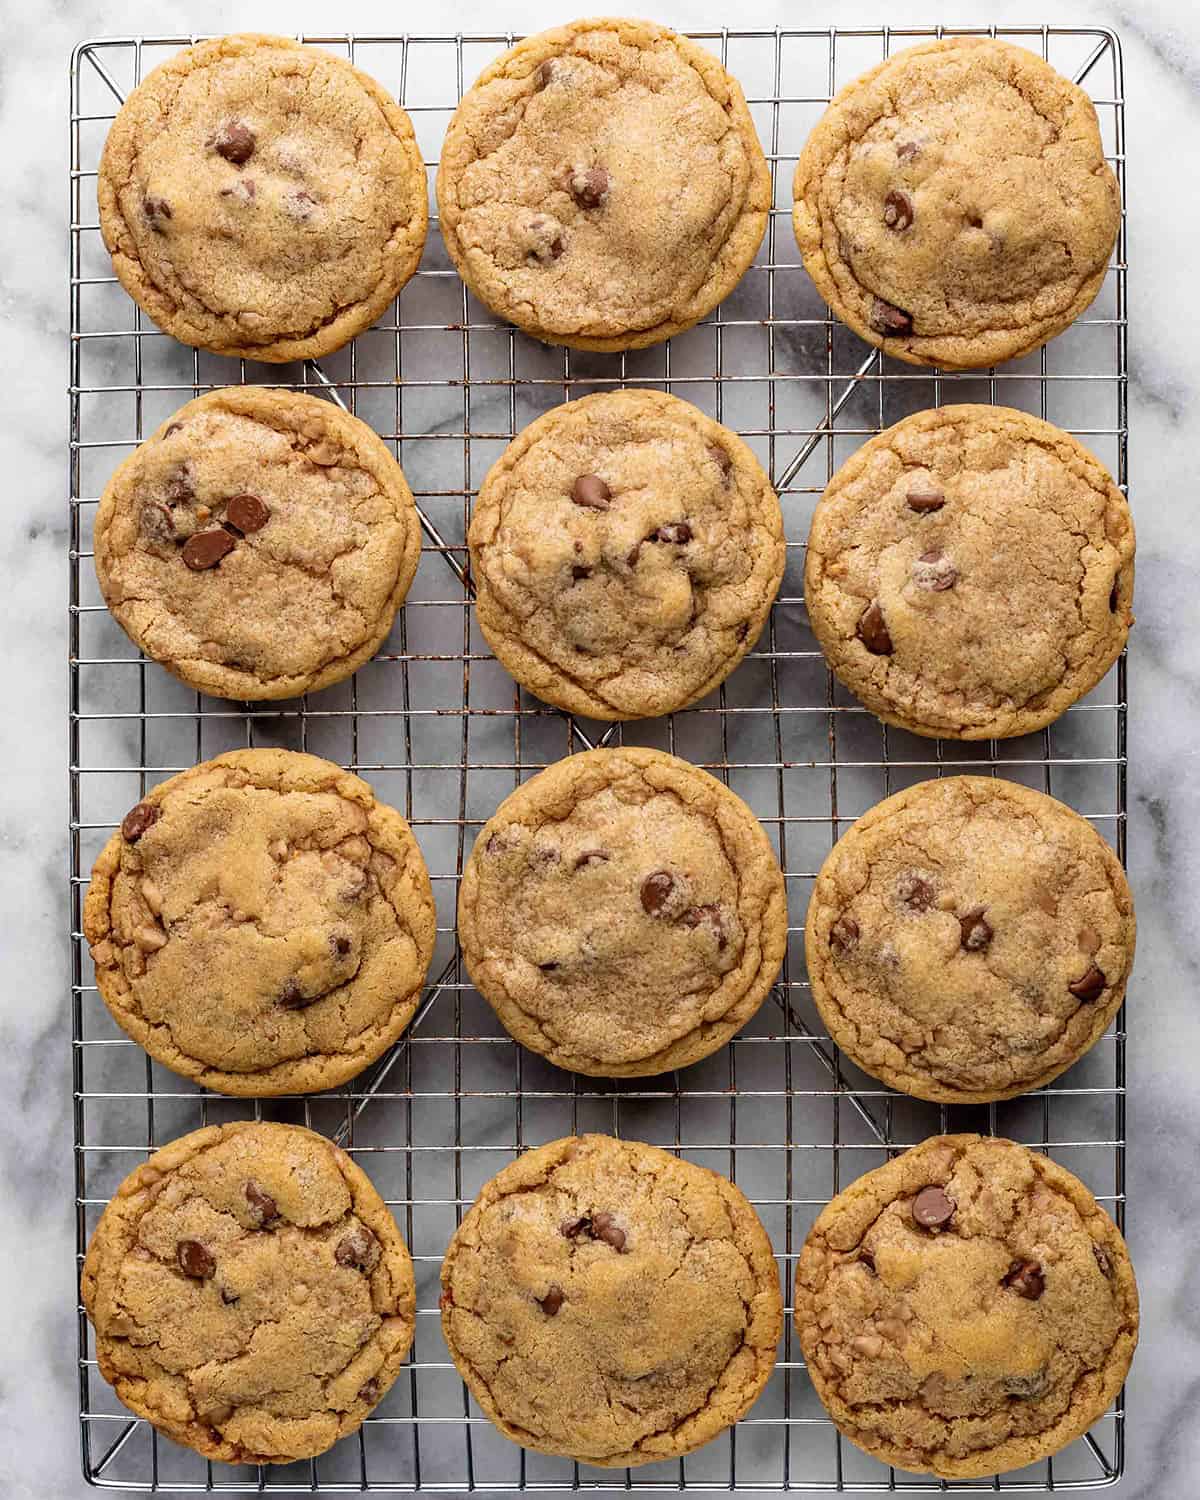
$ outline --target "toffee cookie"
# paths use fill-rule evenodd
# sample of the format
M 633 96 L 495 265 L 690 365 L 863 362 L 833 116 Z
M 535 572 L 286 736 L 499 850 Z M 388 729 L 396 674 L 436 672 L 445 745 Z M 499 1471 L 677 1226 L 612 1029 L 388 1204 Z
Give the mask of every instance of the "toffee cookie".
M 158 326 L 182 342 L 222 354 L 272 362 L 318 357 L 338 348 L 376 321 L 416 269 L 425 241 L 428 215 L 425 171 L 408 116 L 379 84 L 347 61 L 283 37 L 244 34 L 217 38 L 185 49 L 154 70 L 128 97 L 109 132 L 97 176 L 101 231 L 121 284 Z
M 741 88 L 708 51 L 662 26 L 628 19 L 583 19 L 526 39 L 488 66 L 462 100 L 446 133 L 437 180 L 439 222 L 449 254 L 471 291 L 493 311 L 546 342 L 593 350 L 634 349 L 666 339 L 701 320 L 733 289 L 753 260 L 765 230 L 771 201 L 770 175 Z
M 967 368 L 991 365 L 1026 354 L 1063 330 L 1090 305 L 1102 285 L 1121 219 L 1118 182 L 1106 162 L 1095 110 L 1087 95 L 1032 52 L 991 38 L 961 37 L 907 48 L 841 89 L 812 133 L 799 159 L 794 182 L 794 227 L 806 269 L 829 306 L 853 331 L 891 356 L 915 364 Z
M 772 1372 L 783 1320 L 779 1280 L 768 1237 L 747 1198 L 727 1179 L 649 1145 L 588 1134 L 558 1141 L 526 1153 L 487 1183 L 451 1241 L 441 1271 L 443 1332 L 455 1364 L 483 1411 L 506 1436 L 526 1447 L 606 1468 L 678 1458 L 713 1438 L 747 1413 Z
M 468 534 L 479 626 L 502 665 L 529 691 L 569 712 L 607 720 L 655 716 L 686 707 L 716 688 L 755 644 L 777 593 L 786 559 L 779 499 L 753 453 L 735 434 L 677 397 L 644 389 L 597 393 L 553 409 L 524 429 L 493 467 L 480 490 Z
M 917 412 L 865 443 L 834 476 L 814 511 L 805 565 L 805 600 L 812 628 L 833 672 L 880 719 L 919 735 L 971 740 L 1022 735 L 1042 729 L 1097 684 L 1118 658 L 1133 620 L 1134 528 L 1127 501 L 1102 465 L 1071 435 L 1025 413 L 1002 407 L 959 405 Z
M 1012 782 L 971 775 L 924 782 L 885 799 L 854 824 L 832 849 L 816 879 L 805 928 L 806 960 L 814 999 L 832 1038 L 860 1068 L 907 1094 L 942 1103 L 978 1103 L 1007 1098 L 1040 1087 L 1068 1068 L 1102 1036 L 1121 1005 L 1134 956 L 1136 923 L 1126 875 L 1109 846 L 1086 820 L 1054 799 Z
M 854 1182 L 819 1214 L 798 1261 L 795 1289 L 795 1324 L 814 1387 L 842 1434 L 873 1456 L 900 1469 L 958 1480 L 1008 1471 L 1045 1459 L 1085 1433 L 1109 1406 L 1124 1381 L 1137 1342 L 1139 1297 L 1123 1237 L 1081 1181 L 1053 1161 L 1008 1140 L 951 1134 L 930 1139 Z
M 285 1463 L 316 1456 L 356 1429 L 394 1382 L 414 1335 L 415 1301 L 411 1258 L 388 1209 L 362 1170 L 340 1149 L 311 1131 L 291 1125 L 245 1121 L 197 1130 L 161 1149 L 123 1181 L 92 1235 L 82 1275 L 82 1298 L 94 1330 L 98 1367 L 127 1408 L 173 1439 L 216 1461 L 237 1464 Z
M 340 682 L 368 660 L 385 640 L 417 569 L 420 527 L 408 483 L 383 442 L 365 424 L 325 400 L 282 390 L 230 386 L 187 403 L 118 467 L 102 495 L 95 520 L 95 561 L 99 584 L 111 613 L 137 646 L 192 688 L 217 696 L 249 701 L 291 697 Z
M 516 1040 L 564 1069 L 599 1076 L 642 1076 L 685 1066 L 719 1049 L 755 1014 L 777 976 L 787 945 L 784 880 L 770 842 L 748 807 L 716 779 L 686 762 L 656 750 L 629 747 L 576 754 L 548 768 L 511 793 L 484 826 L 464 871 L 459 897 L 458 935 L 470 978 Z
M 118 1024 L 159 1062 L 217 1092 L 251 1097 L 325 1089 L 355 1076 L 403 1034 L 416 1009 L 435 940 L 435 912 L 425 864 L 405 819 L 375 798 L 369 785 L 325 760 L 281 749 L 232 751 L 157 785 L 130 811 L 97 859 L 85 901 L 83 923 L 101 996 Z

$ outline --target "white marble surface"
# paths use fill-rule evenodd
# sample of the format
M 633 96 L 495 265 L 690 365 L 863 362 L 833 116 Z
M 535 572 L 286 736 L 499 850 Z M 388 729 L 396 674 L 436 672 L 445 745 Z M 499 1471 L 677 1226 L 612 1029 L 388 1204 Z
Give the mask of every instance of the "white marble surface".
M 0 421 L 9 491 L 0 513 L 0 567 L 10 710 L 0 720 L 0 879 L 5 911 L 0 1046 L 4 1253 L 0 1260 L 5 1356 L 0 1369 L 0 1483 L 12 1499 L 83 1494 L 77 1459 L 69 999 L 66 928 L 65 634 L 66 630 L 66 85 L 69 48 L 82 37 L 133 32 L 337 27 L 381 30 L 539 28 L 573 10 L 525 0 L 445 6 L 299 0 L 240 6 L 181 0 L 24 4 L 0 3 L 0 181 L 0 310 L 6 378 Z M 1129 1019 L 1129 1232 L 1144 1299 L 1143 1337 L 1129 1390 L 1129 1454 L 1124 1496 L 1173 1497 L 1189 1493 L 1200 1465 L 1200 1302 L 1196 1290 L 1200 1108 L 1196 1095 L 1200 1026 L 1196 999 L 1200 804 L 1200 602 L 1194 447 L 1199 441 L 1196 266 L 1200 219 L 1194 163 L 1200 158 L 1200 14 L 1188 0 L 1080 4 L 1062 0 L 1046 11 L 1009 0 L 959 0 L 941 12 L 912 0 L 841 0 L 835 5 L 742 0 L 732 10 L 709 0 L 664 0 L 653 12 L 672 25 L 979 23 L 1045 21 L 1111 24 L 1124 41 L 1128 106 L 1131 492 L 1139 533 L 1138 622 L 1131 649 L 1129 852 L 1140 917 L 1139 955 Z

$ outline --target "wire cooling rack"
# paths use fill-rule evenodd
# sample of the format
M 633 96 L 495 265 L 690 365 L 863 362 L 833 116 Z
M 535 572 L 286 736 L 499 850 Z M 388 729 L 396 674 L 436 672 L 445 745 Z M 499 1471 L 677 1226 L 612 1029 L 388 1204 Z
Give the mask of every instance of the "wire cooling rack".
M 774 178 L 774 212 L 757 264 L 707 323 L 667 344 L 628 355 L 589 355 L 543 347 L 492 319 L 454 275 L 434 224 L 420 271 L 382 322 L 318 367 L 241 364 L 180 347 L 141 316 L 116 283 L 96 226 L 95 164 L 116 107 L 150 67 L 197 37 L 129 38 L 81 43 L 71 59 L 70 867 L 77 1245 L 80 1259 L 99 1215 L 118 1182 L 175 1135 L 248 1113 L 309 1124 L 344 1143 L 383 1192 L 417 1265 L 418 1330 L 403 1376 L 358 1434 L 318 1460 L 285 1468 L 215 1467 L 130 1418 L 96 1370 L 86 1318 L 78 1311 L 82 1467 L 97 1486 L 166 1491 L 933 1490 L 948 1487 L 885 1468 L 842 1441 L 814 1397 L 790 1323 L 794 1262 L 812 1220 L 828 1198 L 862 1173 L 937 1130 L 978 1129 L 1008 1135 L 1049 1153 L 1084 1178 L 1121 1226 L 1124 1217 L 1125 1013 L 1092 1052 L 1053 1085 L 1022 1099 L 976 1109 L 934 1107 L 890 1093 L 847 1062 L 820 1025 L 804 978 L 802 920 L 821 857 L 850 822 L 885 794 L 932 775 L 964 770 L 1004 775 L 1051 793 L 1086 814 L 1124 857 L 1126 816 L 1126 676 L 1124 658 L 1086 700 L 1041 734 L 991 744 L 931 743 L 885 727 L 841 691 L 828 673 L 802 614 L 803 542 L 815 500 L 836 468 L 866 438 L 911 411 L 948 400 L 1016 405 L 1077 432 L 1126 486 L 1125 232 L 1099 298 L 1082 320 L 1040 352 L 998 370 L 944 375 L 882 360 L 830 317 L 800 266 L 789 218 L 792 171 L 799 147 L 837 87 L 897 47 L 952 29 L 716 31 L 697 35 L 743 81 Z M 79 913 L 91 862 L 123 814 L 150 785 L 226 748 L 277 744 L 325 755 L 370 779 L 382 797 L 405 811 L 431 868 L 440 925 L 431 983 L 410 1033 L 369 1073 L 331 1094 L 256 1104 L 205 1094 L 152 1062 L 114 1027 L 93 985 Z M 441 1255 L 456 1224 L 482 1184 L 521 1149 L 587 1128 L 661 1143 L 736 1179 L 755 1203 L 775 1246 L 790 1319 L 768 1388 L 738 1427 L 684 1460 L 614 1473 L 518 1450 L 472 1406 L 444 1348 L 436 1300 Z M 570 1076 L 521 1051 L 466 982 L 454 943 L 454 910 L 462 864 L 480 825 L 509 790 L 545 764 L 597 744 L 658 745 L 708 767 L 753 806 L 788 876 L 790 952 L 775 992 L 754 1022 L 719 1055 L 663 1078 L 611 1081 Z M 725 685 L 702 703 L 669 719 L 612 727 L 573 721 L 518 691 L 489 655 L 473 621 L 464 537 L 472 494 L 509 439 L 543 410 L 594 389 L 630 384 L 674 390 L 743 434 L 770 472 L 781 494 L 789 543 L 787 575 L 762 641 Z M 252 706 L 202 698 L 139 657 L 103 607 L 90 563 L 95 500 L 116 463 L 181 403 L 215 386 L 242 380 L 325 393 L 372 424 L 397 451 L 420 506 L 425 552 L 402 616 L 379 655 L 349 683 L 285 704 Z M 460 93 L 514 35 L 301 37 L 348 56 L 393 90 L 412 117 L 432 175 L 447 121 Z M 1119 39 L 1110 30 L 1024 27 L 976 34 L 1000 35 L 1035 49 L 1094 94 L 1107 150 L 1124 189 L 1123 83 Z M 951 1489 L 1095 1489 L 1123 1473 L 1123 1407 L 1051 1463 Z

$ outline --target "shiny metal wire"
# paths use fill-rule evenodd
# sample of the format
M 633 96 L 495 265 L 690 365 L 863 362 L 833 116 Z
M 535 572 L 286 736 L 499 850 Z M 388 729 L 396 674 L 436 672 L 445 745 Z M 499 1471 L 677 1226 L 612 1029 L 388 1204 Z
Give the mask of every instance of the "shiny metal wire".
M 697 35 L 743 81 L 775 181 L 775 208 L 755 268 L 708 322 L 660 348 L 612 357 L 542 348 L 491 317 L 461 286 L 432 227 L 422 268 L 381 323 L 319 366 L 241 365 L 186 349 L 157 332 L 117 286 L 97 232 L 94 181 L 103 135 L 130 86 L 189 37 L 104 39 L 80 43 L 70 63 L 69 713 L 74 1145 L 78 1257 L 118 1181 L 151 1151 L 185 1130 L 247 1114 L 305 1122 L 343 1142 L 383 1191 L 415 1256 L 419 1306 L 415 1345 L 402 1377 L 359 1434 L 312 1463 L 258 1470 L 213 1466 L 129 1417 L 96 1371 L 87 1322 L 79 1309 L 80 1436 L 84 1475 L 96 1486 L 168 1492 L 630 1490 L 938 1490 L 938 1480 L 890 1471 L 843 1442 L 815 1399 L 789 1325 L 769 1390 L 739 1427 L 683 1461 L 612 1473 L 524 1452 L 498 1436 L 468 1399 L 439 1336 L 436 1278 L 443 1247 L 480 1185 L 521 1149 L 576 1129 L 602 1129 L 655 1141 L 735 1177 L 755 1203 L 774 1241 L 788 1304 L 796 1254 L 819 1207 L 854 1177 L 936 1130 L 977 1129 L 1010 1135 L 1051 1153 L 1086 1179 L 1120 1225 L 1125 1215 L 1125 1013 L 1085 1061 L 1031 1097 L 973 1110 L 922 1105 L 889 1092 L 845 1063 L 822 1030 L 804 980 L 802 925 L 810 885 L 828 845 L 873 801 L 918 779 L 965 769 L 1022 779 L 1084 811 L 1124 857 L 1126 829 L 1126 663 L 1053 727 L 1027 739 L 972 745 L 920 740 L 884 727 L 832 682 L 801 613 L 803 543 L 813 503 L 836 468 L 861 440 L 918 407 L 962 399 L 1015 404 L 1076 431 L 1127 484 L 1126 262 L 1123 230 L 1102 296 L 1079 324 L 1037 354 L 994 371 L 942 375 L 882 360 L 831 319 L 801 269 L 790 225 L 791 172 L 799 146 L 837 86 L 896 48 L 951 29 L 712 31 Z M 358 770 L 409 817 L 432 870 L 440 937 L 427 995 L 405 1040 L 351 1086 L 319 1096 L 244 1104 L 203 1093 L 152 1063 L 111 1024 L 95 990 L 79 914 L 91 862 L 114 826 L 149 784 L 228 747 L 267 744 L 309 749 Z M 675 1075 L 613 1082 L 562 1074 L 512 1044 L 465 981 L 452 937 L 457 880 L 476 830 L 504 794 L 535 769 L 584 747 L 621 742 L 655 744 L 710 768 L 751 803 L 775 841 L 789 882 L 790 952 L 778 985 L 756 1021 L 717 1056 Z M 473 625 L 464 537 L 472 493 L 506 442 L 542 409 L 613 383 L 669 388 L 739 430 L 759 453 L 781 493 L 789 539 L 787 576 L 763 640 L 717 694 L 671 719 L 618 727 L 576 722 L 519 693 L 491 659 Z M 417 581 L 385 649 L 348 684 L 296 702 L 251 706 L 199 698 L 139 657 L 103 609 L 90 563 L 91 516 L 114 464 L 175 407 L 211 387 L 239 380 L 317 390 L 373 423 L 402 459 L 420 509 L 426 544 Z M 305 36 L 373 72 L 408 107 L 432 170 L 449 112 L 477 72 L 515 37 Z M 1035 49 L 1093 93 L 1113 166 L 1126 186 L 1120 42 L 1111 31 L 1043 26 L 990 31 Z M 1048 1464 L 954 1489 L 1043 1491 L 1108 1486 L 1124 1472 L 1122 1404 L 1085 1439 Z

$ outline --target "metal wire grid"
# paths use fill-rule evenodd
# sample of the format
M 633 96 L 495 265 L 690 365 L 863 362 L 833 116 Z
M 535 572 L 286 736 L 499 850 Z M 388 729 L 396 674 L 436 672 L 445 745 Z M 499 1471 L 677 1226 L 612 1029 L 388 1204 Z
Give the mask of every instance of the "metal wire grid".
M 95 1485 L 153 1491 L 572 1490 L 1028 1490 L 1100 1488 L 1124 1472 L 1123 1404 L 1057 1459 L 1013 1475 L 956 1486 L 887 1469 L 842 1442 L 815 1399 L 790 1327 L 791 1279 L 805 1232 L 823 1203 L 851 1179 L 936 1130 L 977 1129 L 1009 1135 L 1052 1154 L 1082 1176 L 1124 1226 L 1125 1017 L 1054 1087 L 982 1109 L 937 1108 L 892 1094 L 845 1062 L 823 1032 L 804 979 L 801 917 L 823 852 L 867 806 L 907 783 L 960 769 L 1008 775 L 1056 795 L 1090 816 L 1124 859 L 1126 826 L 1126 661 L 1055 726 L 1027 739 L 975 745 L 923 741 L 884 727 L 835 685 L 803 620 L 799 590 L 808 513 L 830 476 L 857 444 L 910 410 L 948 400 L 990 400 L 1023 407 L 1078 432 L 1127 484 L 1125 234 L 1091 313 L 1039 354 L 988 373 L 930 374 L 881 359 L 830 318 L 800 268 L 789 224 L 791 170 L 801 141 L 837 87 L 892 49 L 953 28 L 698 32 L 744 83 L 775 180 L 774 212 L 756 265 L 709 322 L 660 348 L 612 357 L 545 349 L 491 318 L 457 280 L 433 226 L 422 267 L 385 321 L 319 366 L 240 366 L 177 346 L 141 317 L 113 279 L 94 218 L 98 152 L 118 102 L 154 63 L 196 36 L 82 42 L 71 58 L 70 858 L 77 1259 L 115 1185 L 146 1154 L 187 1129 L 246 1115 L 250 1105 L 203 1093 L 153 1063 L 112 1025 L 96 992 L 79 921 L 90 863 L 125 810 L 154 782 L 233 745 L 277 744 L 324 754 L 363 774 L 410 819 L 429 862 L 439 909 L 439 941 L 428 992 L 407 1037 L 374 1070 L 331 1094 L 254 1104 L 255 1116 L 301 1121 L 338 1138 L 369 1171 L 399 1220 L 417 1265 L 419 1310 L 413 1352 L 400 1380 L 360 1432 L 314 1462 L 283 1468 L 216 1468 L 131 1419 L 97 1373 L 83 1309 L 78 1314 L 82 1466 Z M 481 1184 L 522 1148 L 589 1127 L 656 1141 L 737 1179 L 756 1205 L 776 1248 L 790 1318 L 772 1384 L 739 1427 L 685 1460 L 615 1474 L 525 1452 L 501 1439 L 468 1400 L 439 1336 L 436 1277 L 445 1243 Z M 566 1075 L 514 1045 L 464 979 L 452 935 L 457 883 L 473 835 L 508 789 L 562 754 L 621 741 L 655 744 L 709 767 L 750 802 L 774 840 L 789 884 L 790 952 L 773 998 L 739 1038 L 707 1062 L 658 1079 L 609 1081 Z M 517 692 L 475 634 L 463 540 L 474 488 L 507 441 L 541 410 L 599 387 L 630 384 L 673 389 L 739 430 L 761 455 L 782 496 L 789 540 L 787 575 L 763 641 L 719 693 L 672 719 L 620 727 L 578 723 Z M 401 457 L 417 499 L 427 543 L 416 583 L 386 648 L 348 684 L 283 705 L 235 705 L 194 695 L 133 652 L 97 595 L 88 548 L 95 500 L 115 462 L 182 401 L 233 379 L 319 391 L 373 423 Z M 513 34 L 472 37 L 302 36 L 356 60 L 409 108 L 431 171 L 445 124 L 465 85 Z M 1103 28 L 986 28 L 1031 47 L 1092 90 L 1124 197 L 1123 80 L 1119 38 Z

